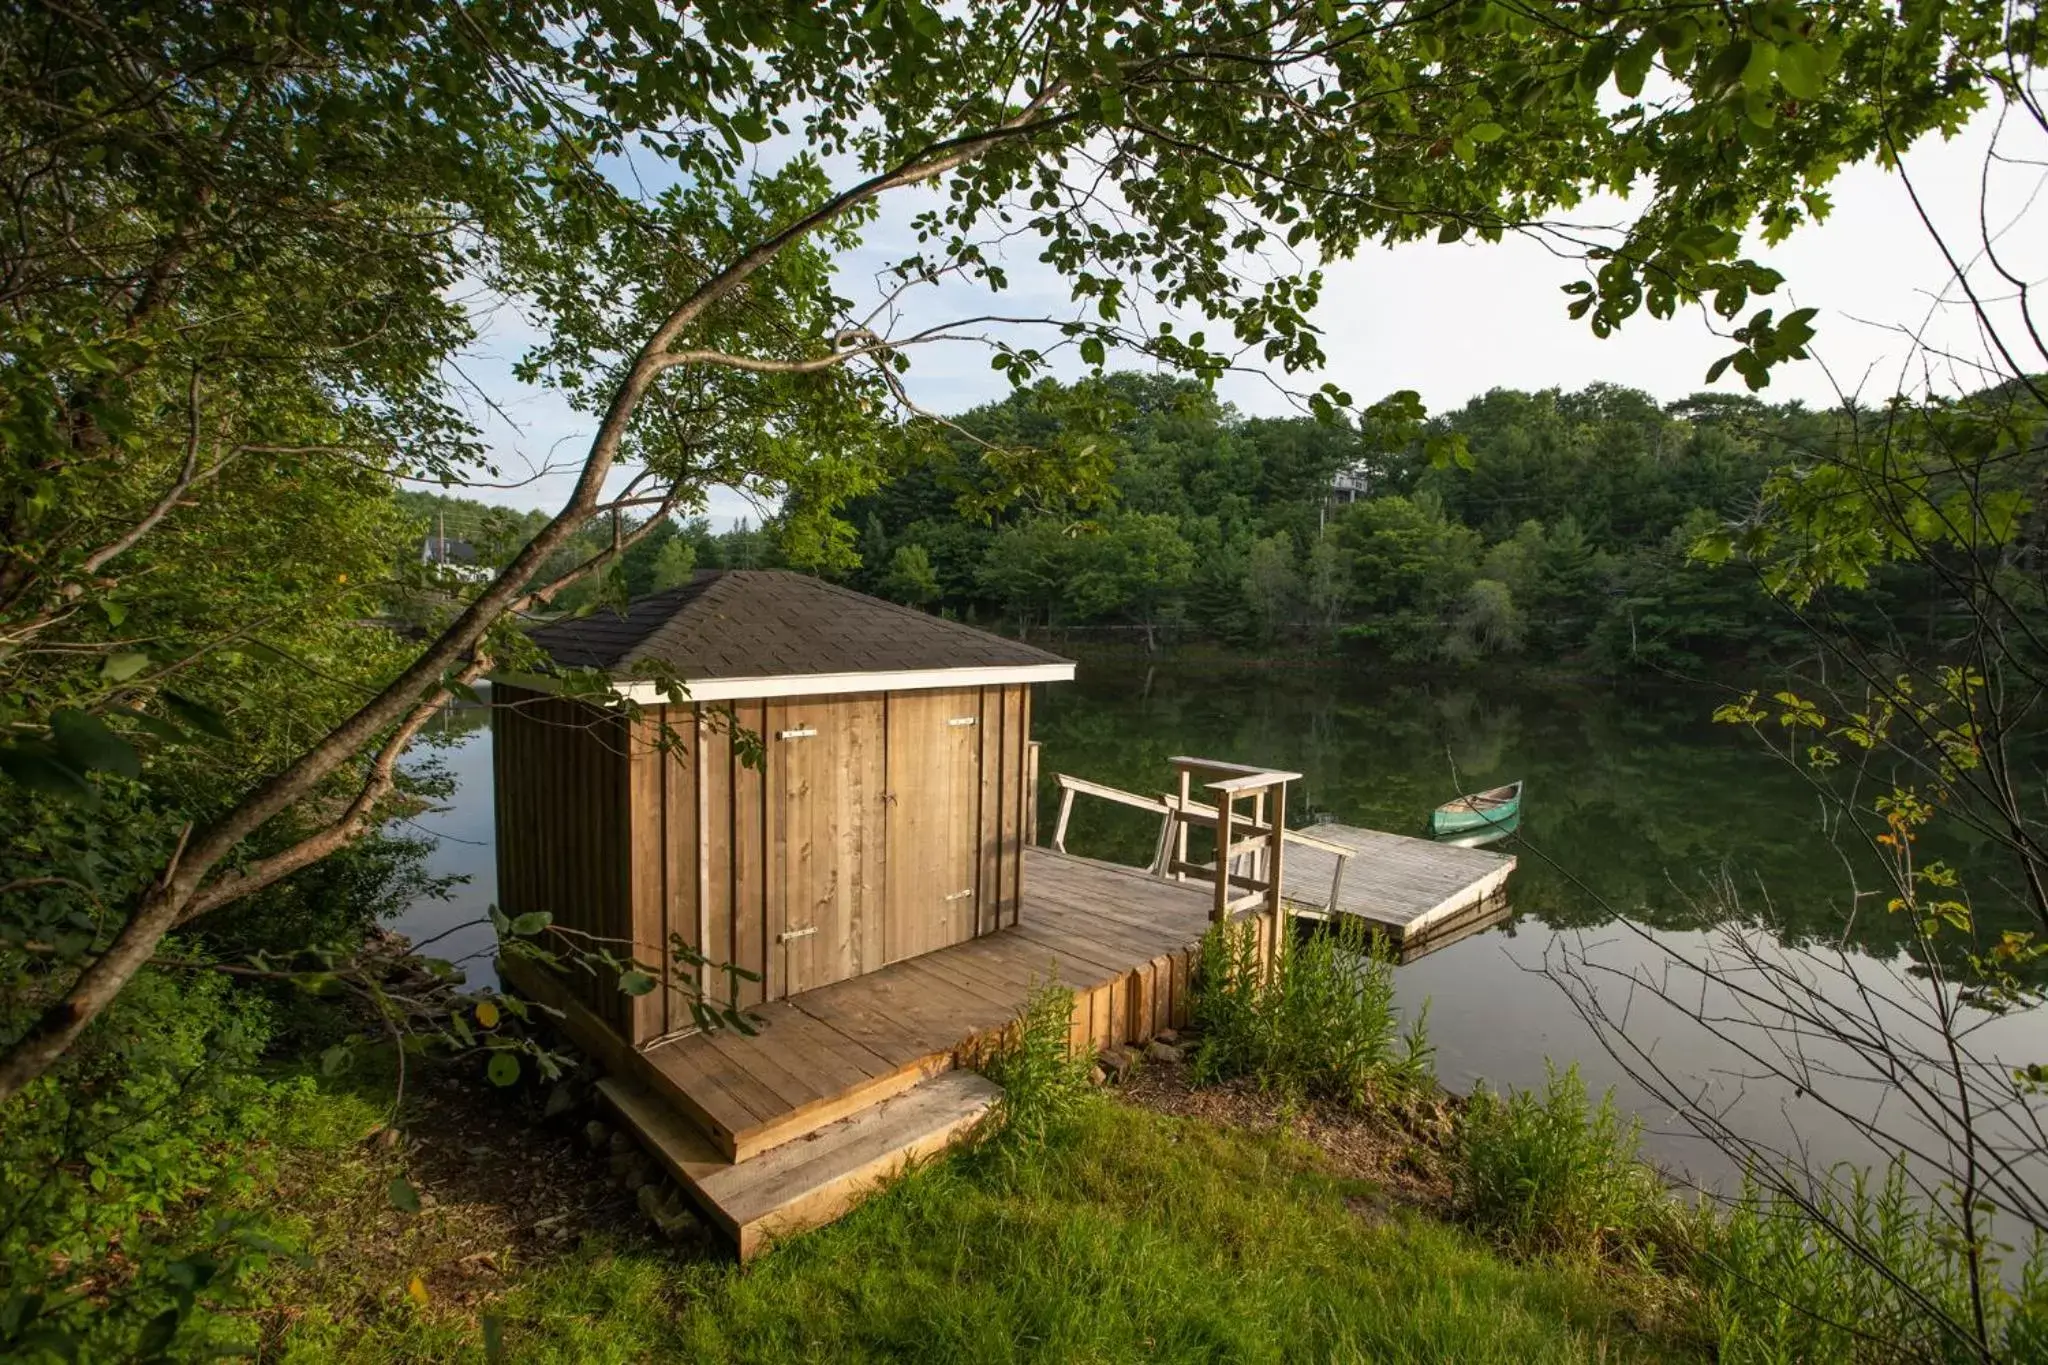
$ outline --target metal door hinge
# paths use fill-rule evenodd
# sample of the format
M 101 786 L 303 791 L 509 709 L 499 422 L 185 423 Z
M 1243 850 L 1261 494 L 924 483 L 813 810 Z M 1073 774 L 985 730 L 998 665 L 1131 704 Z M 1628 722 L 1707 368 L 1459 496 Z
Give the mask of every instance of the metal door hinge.
M 816 729 L 811 727 L 804 727 L 779 731 L 779 739 L 786 740 L 815 737 L 817 733 Z
M 785 931 L 776 935 L 778 944 L 814 935 L 817 931 L 817 925 L 813 925 Z
M 971 888 L 962 890 L 946 895 L 943 899 L 947 902 L 951 902 L 974 897 L 974 892 Z
M 946 723 L 950 727 L 972 726 L 978 724 L 978 718 L 974 716 L 961 716 L 949 718 Z

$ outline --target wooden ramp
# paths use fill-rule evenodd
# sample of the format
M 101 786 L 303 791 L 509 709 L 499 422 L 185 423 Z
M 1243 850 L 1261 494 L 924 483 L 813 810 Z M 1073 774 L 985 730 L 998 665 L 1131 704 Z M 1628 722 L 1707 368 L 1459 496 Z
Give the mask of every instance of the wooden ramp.
M 1035 987 L 1057 983 L 1075 992 L 1069 1040 L 1078 1047 L 1139 1043 L 1188 1021 L 1190 978 L 1211 911 L 1210 887 L 1161 879 L 1134 869 L 1026 846 L 1022 906 L 1017 925 L 748 1011 L 759 1032 L 696 1034 L 634 1049 L 545 971 L 513 958 L 501 960 L 500 972 L 515 988 L 559 1012 L 563 1029 L 610 1072 L 603 1089 L 612 1106 L 747 1258 L 774 1237 L 828 1222 L 909 1162 L 935 1153 L 970 1129 L 1000 1093 L 987 1080 L 953 1068 L 974 1060 L 1016 1023 Z
M 1363 918 L 1385 934 L 1405 957 L 1424 947 L 1434 948 L 1494 921 L 1506 914 L 1504 887 L 1516 864 L 1515 856 L 1338 824 L 1320 824 L 1310 830 L 1316 840 L 1349 850 L 1341 882 L 1336 882 L 1339 856 L 1319 848 L 1288 845 L 1283 868 L 1284 895 L 1297 915 L 1328 919 L 1335 913 Z M 1337 904 L 1331 906 L 1332 884 L 1337 884 Z

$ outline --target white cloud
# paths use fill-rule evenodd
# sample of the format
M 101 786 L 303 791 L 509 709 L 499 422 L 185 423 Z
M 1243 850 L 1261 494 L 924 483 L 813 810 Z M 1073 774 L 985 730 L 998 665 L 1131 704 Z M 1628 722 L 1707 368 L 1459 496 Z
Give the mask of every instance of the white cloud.
M 1566 316 L 1561 287 L 1581 270 L 1529 240 L 1514 239 L 1495 246 L 1417 244 L 1373 251 L 1330 266 L 1317 314 L 1329 360 L 1324 376 L 1366 403 L 1397 389 L 1416 389 L 1433 411 L 1451 408 L 1492 387 L 1575 388 L 1600 380 L 1637 387 L 1668 401 L 1703 387 L 1710 362 L 1733 348 L 1696 308 L 1665 322 L 1640 314 L 1605 341 Z M 1764 397 L 1831 404 L 1836 384 L 1877 397 L 1895 391 L 1914 348 L 1895 329 L 1922 326 L 1951 276 L 1898 175 L 1868 164 L 1846 170 L 1830 189 L 1835 212 L 1776 248 L 1753 244 L 1753 254 L 1785 274 L 1786 286 L 1749 307 L 1817 307 L 1817 360 L 1779 369 Z M 549 459 L 573 467 L 595 423 L 551 395 L 515 383 L 509 367 L 526 337 L 510 316 L 497 319 L 467 371 L 510 417 L 488 416 L 489 439 L 511 478 Z M 1966 255 L 1975 254 L 1981 174 L 1994 129 L 1987 116 L 1950 143 L 1927 139 L 1907 153 L 1905 167 L 1930 214 Z M 926 291 L 905 320 L 916 326 L 986 310 L 1030 316 L 1071 312 L 1065 285 L 1022 237 L 1005 263 L 1013 287 L 995 298 L 959 284 Z M 921 349 L 907 382 L 917 402 L 951 413 L 1002 396 L 1009 388 L 980 345 L 952 344 Z M 840 266 L 841 292 L 858 301 L 877 297 L 876 272 L 913 246 L 908 223 L 930 192 L 912 192 L 887 203 L 865 246 Z M 1988 198 L 1994 228 L 2032 209 L 2043 178 L 2038 157 L 2030 164 L 2003 163 L 1991 180 Z M 2048 272 L 2048 238 L 2036 216 L 2002 240 L 2024 277 L 2038 281 Z M 1952 292 L 1929 331 L 1941 344 L 1974 356 L 1984 353 L 1972 319 Z M 1284 396 L 1256 376 L 1232 375 L 1221 385 L 1224 396 L 1252 414 L 1288 411 Z M 558 505 L 574 478 L 565 471 L 516 489 L 480 491 L 479 495 L 514 507 Z M 710 495 L 715 521 L 761 514 L 727 489 Z M 1979 381 L 1968 375 L 1939 377 L 1951 389 Z M 1732 371 L 1717 388 L 1744 392 Z

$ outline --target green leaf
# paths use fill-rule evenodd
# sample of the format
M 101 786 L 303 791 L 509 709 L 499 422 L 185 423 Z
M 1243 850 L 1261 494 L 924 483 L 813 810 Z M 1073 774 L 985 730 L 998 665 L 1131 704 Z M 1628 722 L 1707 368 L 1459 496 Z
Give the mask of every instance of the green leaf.
M 1580 83 L 1586 91 L 1597 92 L 1604 85 L 1614 66 L 1617 54 L 1617 45 L 1612 38 L 1603 36 L 1587 46 L 1581 60 L 1578 74 Z
M 498 1051 L 493 1053 L 486 1067 L 486 1078 L 494 1085 L 501 1087 L 508 1087 L 516 1083 L 520 1075 L 520 1067 L 518 1057 L 510 1051 Z
M 552 917 L 550 912 L 542 911 L 525 912 L 510 920 L 507 929 L 511 935 L 521 937 L 530 937 L 539 933 L 551 923 Z
M 144 711 L 122 706 L 107 706 L 106 713 L 112 715 L 119 715 L 132 721 L 141 729 L 166 742 L 180 742 L 187 738 L 186 733 L 179 727 L 167 720 Z
M 1474 142 L 1489 143 L 1499 140 L 1507 130 L 1501 125 L 1494 122 L 1483 122 L 1472 126 L 1466 133 Z
M 1640 95 L 1648 73 L 1653 65 L 1658 49 L 1654 38 L 1647 36 L 1623 52 L 1616 61 L 1614 77 L 1617 89 L 1625 96 L 1632 99 Z
M 78 771 L 62 762 L 50 745 L 30 742 L 0 746 L 0 771 L 24 789 L 89 805 L 97 804 L 98 792 Z
M 1822 61 L 1820 51 L 1810 43 L 1794 42 L 1779 50 L 1777 65 L 1778 79 L 1787 93 L 1802 101 L 1817 99 L 1822 91 Z
M 149 655 L 141 652 L 126 651 L 109 654 L 104 661 L 101 670 L 102 679 L 114 682 L 125 682 L 146 668 L 149 662 Z
M 1106 357 L 1106 349 L 1100 337 L 1090 336 L 1082 339 L 1079 345 L 1079 353 L 1085 363 L 1098 367 L 1104 364 Z
M 1727 88 L 1742 80 L 1751 63 L 1755 45 L 1745 39 L 1730 44 L 1715 54 L 1704 73 L 1703 84 L 1710 90 L 1719 90 Z
M 1433 468 L 1444 469 L 1454 467 L 1465 469 L 1474 468 L 1474 458 L 1465 432 L 1447 432 L 1430 436 L 1424 443 L 1425 453 Z
M 177 692 L 167 690 L 161 693 L 162 701 L 176 719 L 187 728 L 218 739 L 232 739 L 232 733 L 223 716 L 211 707 Z
M 1750 44 L 1750 54 L 1741 76 L 1742 85 L 1748 90 L 1755 93 L 1768 92 L 1775 69 L 1778 49 L 1775 45 L 1766 41 L 1758 40 Z
M 656 980 L 646 972 L 635 970 L 628 970 L 620 974 L 618 985 L 621 991 L 632 996 L 643 996 L 653 991 L 657 984 Z
M 403 1175 L 393 1177 L 387 1189 L 387 1197 L 391 1207 L 406 1213 L 418 1213 L 421 1209 L 421 1203 L 417 1191 Z
M 67 708 L 52 715 L 50 725 L 59 754 L 68 765 L 82 771 L 105 770 L 132 778 L 141 776 L 140 760 L 133 746 L 113 731 L 98 717 L 83 711 Z

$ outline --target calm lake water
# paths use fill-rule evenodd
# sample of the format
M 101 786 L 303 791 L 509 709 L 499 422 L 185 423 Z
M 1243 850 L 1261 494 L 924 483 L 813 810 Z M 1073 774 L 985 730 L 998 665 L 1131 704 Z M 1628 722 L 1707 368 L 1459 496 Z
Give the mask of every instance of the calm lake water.
M 1628 1076 L 1556 977 L 1575 969 L 1634 1045 L 1742 1132 L 1824 1164 L 1875 1157 L 1829 1105 L 1764 1080 L 1732 1048 L 1627 982 L 1632 973 L 1670 980 L 1672 957 L 1713 951 L 1734 918 L 1766 949 L 1825 976 L 1839 963 L 1897 995 L 1920 980 L 1905 925 L 1853 891 L 1873 870 L 1839 854 L 1824 834 L 1820 804 L 1799 776 L 1760 752 L 1749 734 L 1710 722 L 1718 696 L 1710 690 L 1612 690 L 1485 675 L 1393 680 L 1364 669 L 1107 663 L 1084 663 L 1076 683 L 1041 689 L 1033 730 L 1042 743 L 1041 829 L 1049 832 L 1055 804 L 1051 774 L 1062 771 L 1142 792 L 1166 790 L 1171 754 L 1194 754 L 1303 772 L 1290 794 L 1290 825 L 1318 817 L 1403 833 L 1421 833 L 1430 808 L 1459 791 L 1526 779 L 1522 831 L 1502 848 L 1520 855 L 1505 923 L 1397 969 L 1401 1001 L 1411 1013 L 1426 1008 L 1438 1075 L 1448 1087 L 1542 1085 L 1548 1063 L 1577 1063 L 1595 1094 L 1612 1085 L 1620 1105 L 1644 1118 L 1648 1152 L 1668 1168 L 1715 1187 L 1728 1184 L 1733 1167 Z M 434 753 L 457 783 L 444 808 L 414 823 L 437 840 L 433 871 L 469 878 L 448 900 L 419 904 L 395 927 L 418 938 L 482 914 L 494 897 L 489 731 L 474 711 L 449 717 Z M 1149 859 L 1155 827 L 1149 816 L 1082 799 L 1069 832 L 1070 851 L 1135 864 Z M 1976 1047 L 2009 1061 L 2048 1058 L 2048 1020 L 2031 1017 L 1983 1020 Z M 1825 1099 L 1860 1113 L 1886 1102 L 1882 1087 L 1837 1083 Z M 489 931 L 476 929 L 436 946 L 451 955 L 490 952 Z M 1944 850 L 1967 870 L 1971 849 Z

